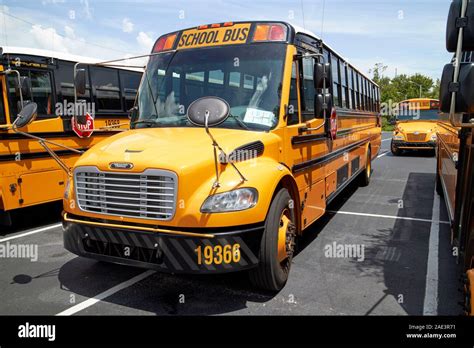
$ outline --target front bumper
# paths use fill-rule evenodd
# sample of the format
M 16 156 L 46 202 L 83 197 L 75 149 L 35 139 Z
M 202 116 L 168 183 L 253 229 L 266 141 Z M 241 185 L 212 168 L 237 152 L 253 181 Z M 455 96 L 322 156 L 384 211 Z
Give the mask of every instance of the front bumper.
M 398 149 L 417 149 L 421 150 L 428 149 L 435 149 L 438 142 L 434 141 L 424 142 L 409 142 L 402 140 L 392 140 L 392 146 Z
M 77 255 L 102 261 L 110 262 L 171 273 L 210 273 L 214 274 L 235 272 L 252 268 L 257 266 L 259 250 L 264 228 L 263 224 L 239 230 L 231 229 L 214 233 L 204 230 L 206 237 L 199 237 L 195 231 L 190 236 L 165 233 L 147 232 L 134 230 L 132 225 L 121 228 L 113 227 L 109 228 L 102 223 L 95 224 L 89 221 L 78 222 L 76 218 L 75 222 L 63 221 L 64 235 L 63 233 L 64 248 Z M 226 245 L 233 246 L 238 244 L 238 251 L 235 258 L 222 253 Z M 207 248 L 206 255 L 203 249 Z

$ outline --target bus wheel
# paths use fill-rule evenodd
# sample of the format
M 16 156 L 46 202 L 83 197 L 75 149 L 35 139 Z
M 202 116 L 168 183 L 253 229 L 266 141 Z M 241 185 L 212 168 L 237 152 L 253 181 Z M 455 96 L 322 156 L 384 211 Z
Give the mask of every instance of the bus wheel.
M 360 178 L 359 180 L 360 186 L 365 187 L 369 185 L 372 172 L 371 159 L 372 161 L 371 154 L 371 148 L 369 147 L 367 151 L 367 155 L 366 164 L 365 170 L 360 174 Z
M 395 146 L 394 145 L 392 140 L 391 147 L 391 151 L 394 156 L 399 156 L 401 151 Z
M 275 197 L 270 207 L 269 213 L 265 223 L 265 228 L 260 247 L 259 256 L 259 263 L 257 268 L 251 270 L 249 273 L 251 283 L 255 286 L 262 289 L 274 292 L 280 291 L 285 285 L 287 281 L 295 248 L 296 232 L 295 219 L 295 215 L 290 194 L 286 189 L 281 189 Z

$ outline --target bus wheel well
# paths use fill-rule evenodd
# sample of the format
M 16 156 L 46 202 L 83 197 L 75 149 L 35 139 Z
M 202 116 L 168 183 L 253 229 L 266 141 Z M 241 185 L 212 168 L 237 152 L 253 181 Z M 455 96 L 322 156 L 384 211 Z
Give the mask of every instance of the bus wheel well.
M 301 234 L 301 209 L 299 196 L 299 192 L 295 181 L 293 177 L 289 175 L 287 175 L 281 179 L 274 192 L 272 199 L 273 201 L 274 196 L 283 188 L 287 189 L 290 195 L 294 202 L 295 216 L 297 230 L 297 234 Z

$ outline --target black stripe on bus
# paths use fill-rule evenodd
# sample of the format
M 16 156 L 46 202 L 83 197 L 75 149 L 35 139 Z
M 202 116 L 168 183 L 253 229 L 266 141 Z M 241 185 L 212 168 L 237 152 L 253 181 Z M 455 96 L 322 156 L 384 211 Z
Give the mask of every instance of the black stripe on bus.
M 35 159 L 46 158 L 48 157 L 52 158 L 50 154 L 49 153 L 45 151 L 46 152 L 24 153 L 19 152 L 20 157 L 20 161 L 16 161 L 18 154 L 16 154 L 0 155 L 0 162 L 6 162 L 11 161 L 20 162 L 24 160 Z M 79 155 L 73 151 L 69 150 L 62 150 L 58 151 L 54 151 L 58 156 Z M 87 148 L 83 148 L 77 150 L 81 151 L 87 151 Z
M 329 138 L 324 134 L 311 134 L 307 135 L 301 135 L 292 137 L 291 141 L 292 145 L 296 145 L 301 144 L 314 142 L 319 141 L 327 140 Z
M 29 133 L 35 136 L 46 139 L 49 138 L 74 138 L 81 139 L 75 133 L 67 132 L 39 132 L 37 133 Z M 16 133 L 0 133 L 0 140 L 9 140 L 28 139 L 32 139 L 24 135 Z M 99 135 L 110 134 L 111 136 L 112 131 L 96 131 L 92 134 Z
M 324 163 L 332 160 L 336 158 L 344 155 L 344 153 L 369 142 L 371 138 L 367 138 L 332 152 L 326 155 L 307 161 L 297 164 L 292 167 L 292 172 L 295 174 L 306 170 L 310 168 Z
M 337 132 L 337 136 L 343 136 L 361 131 L 362 131 L 374 128 L 374 125 L 371 125 L 367 126 L 361 126 L 363 127 L 352 128 L 342 129 Z

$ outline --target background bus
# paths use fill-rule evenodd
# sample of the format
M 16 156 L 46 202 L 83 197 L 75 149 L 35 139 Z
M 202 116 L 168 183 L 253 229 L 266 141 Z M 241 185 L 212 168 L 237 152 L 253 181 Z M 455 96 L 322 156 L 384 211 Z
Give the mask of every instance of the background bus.
M 79 98 L 95 117 L 95 132 L 88 138 L 80 138 L 73 130 L 71 119 L 74 114 L 74 66 L 76 62 L 96 64 L 97 60 L 55 52 L 23 48 L 4 47 L 0 63 L 0 88 L 2 96 L 0 100 L 0 224 L 11 224 L 9 212 L 15 209 L 58 200 L 63 196 L 66 179 L 65 173 L 38 142 L 12 130 L 11 125 L 21 108 L 21 98 L 18 88 L 18 73 L 23 77 L 27 77 L 26 87 L 30 92 L 29 99 L 38 105 L 38 115 L 35 121 L 27 127 L 27 132 L 61 145 L 80 150 L 85 150 L 109 136 L 129 127 L 128 111 L 133 105 L 142 73 L 139 69 L 128 69 L 81 65 L 80 68 L 86 69 L 87 89 Z M 57 146 L 50 146 L 70 168 L 79 156 L 77 153 Z
M 436 130 L 436 123 L 438 119 L 440 100 L 427 98 L 415 98 L 402 101 L 398 104 L 397 111 L 397 118 L 391 144 L 391 151 L 393 155 L 398 156 L 402 151 L 419 150 L 434 150 L 436 146 L 437 139 Z

